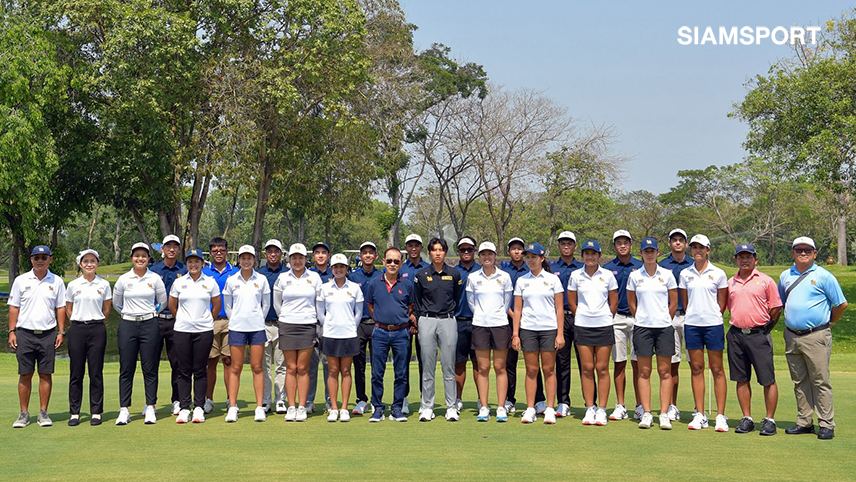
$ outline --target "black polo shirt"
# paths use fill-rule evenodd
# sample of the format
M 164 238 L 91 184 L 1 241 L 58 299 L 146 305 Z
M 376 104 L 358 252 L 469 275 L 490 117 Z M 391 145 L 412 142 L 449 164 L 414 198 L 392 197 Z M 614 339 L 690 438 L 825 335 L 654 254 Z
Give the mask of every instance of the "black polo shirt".
M 455 268 L 444 265 L 443 270 L 438 273 L 432 265 L 417 272 L 413 280 L 416 288 L 416 310 L 419 316 L 440 315 L 454 315 L 459 300 L 464 289 L 459 271 Z

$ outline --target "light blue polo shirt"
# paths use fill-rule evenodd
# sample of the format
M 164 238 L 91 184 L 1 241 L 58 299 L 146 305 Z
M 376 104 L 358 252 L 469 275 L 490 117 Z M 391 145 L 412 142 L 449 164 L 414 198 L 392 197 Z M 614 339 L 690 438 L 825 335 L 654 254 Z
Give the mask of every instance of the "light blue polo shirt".
M 846 301 L 838 281 L 830 272 L 814 263 L 808 270 L 809 274 L 804 280 L 791 291 L 787 298 L 784 312 L 786 326 L 796 330 L 805 330 L 826 324 L 830 321 L 831 307 L 840 305 Z M 794 265 L 780 275 L 778 288 L 780 296 L 784 302 L 786 289 L 802 275 Z

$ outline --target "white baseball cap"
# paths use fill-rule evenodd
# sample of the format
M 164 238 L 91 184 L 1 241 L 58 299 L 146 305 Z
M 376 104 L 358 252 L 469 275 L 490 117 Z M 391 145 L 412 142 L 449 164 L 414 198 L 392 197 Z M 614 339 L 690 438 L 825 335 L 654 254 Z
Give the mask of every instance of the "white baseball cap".
M 675 234 L 679 234 L 683 235 L 684 239 L 687 239 L 687 234 L 683 229 L 677 228 L 675 229 L 674 229 L 669 232 L 668 239 L 671 240 L 671 237 Z
M 144 242 L 138 242 L 133 245 L 130 250 L 130 251 L 132 255 L 134 251 L 138 249 L 144 249 L 148 252 L 147 253 L 151 254 L 151 250 L 148 244 Z
M 622 237 L 626 237 L 632 241 L 632 238 L 630 234 L 627 230 L 620 229 L 620 230 L 615 231 L 613 235 L 613 244 L 617 238 Z
M 795 239 L 794 240 L 792 244 L 792 248 L 802 244 L 807 245 L 816 250 L 816 246 L 812 238 L 804 236 Z
M 518 242 L 519 242 L 524 248 L 526 244 L 522 238 L 516 237 L 514 237 L 509 240 L 507 244 L 507 248 L 509 248 L 513 243 Z
M 250 245 L 242 245 L 238 250 L 238 256 L 239 256 L 245 253 L 248 253 L 256 257 L 256 252 L 254 247 Z
M 574 233 L 570 231 L 564 231 L 559 234 L 557 241 L 559 241 L 563 239 L 569 239 L 576 243 L 576 238 Z
M 465 244 L 469 244 L 475 247 L 476 243 L 471 237 L 464 237 L 460 239 L 460 240 L 457 244 L 458 248 Z
M 417 234 L 413 233 L 414 234 L 411 234 L 406 237 L 405 244 L 411 241 L 415 241 L 423 245 L 423 241 L 421 237 Z
M 496 251 L 496 246 L 491 242 L 482 242 L 479 246 L 478 252 L 479 254 L 483 251 L 487 250 L 492 252 L 496 254 L 497 250 Z
M 370 247 L 377 251 L 377 247 L 374 242 L 367 241 L 363 243 L 360 246 L 359 250 L 361 251 L 366 247 Z
M 162 244 L 164 245 L 168 243 L 169 242 L 175 242 L 181 245 L 181 241 L 180 241 L 179 237 L 173 234 L 170 234 L 163 238 Z
M 91 249 L 86 249 L 84 250 L 79 252 L 78 256 L 76 258 L 76 263 L 79 265 L 81 261 L 85 255 L 90 254 L 94 255 L 98 261 L 100 261 L 100 257 L 99 253 L 95 250 Z
M 307 254 L 307 250 L 305 246 L 301 243 L 296 243 L 291 245 L 288 252 L 288 256 L 290 256 L 294 254 L 300 254 L 304 256 L 308 255 Z
M 347 258 L 344 254 L 338 253 L 334 255 L 333 255 L 330 260 L 330 267 L 334 266 L 338 264 L 343 264 L 347 266 L 350 266 Z
M 275 239 L 272 239 L 268 240 L 264 247 L 264 249 L 266 249 L 271 246 L 277 247 L 280 251 L 284 251 L 282 244 L 279 240 Z
M 689 243 L 689 245 L 696 243 L 711 249 L 711 244 L 709 238 L 702 234 L 698 234 L 693 236 Z

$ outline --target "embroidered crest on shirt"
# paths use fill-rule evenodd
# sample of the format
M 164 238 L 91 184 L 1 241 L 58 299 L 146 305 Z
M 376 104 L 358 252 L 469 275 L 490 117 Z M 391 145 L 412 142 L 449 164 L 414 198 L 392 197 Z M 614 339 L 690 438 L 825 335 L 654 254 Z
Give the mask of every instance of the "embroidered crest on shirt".
M 50 286 L 48 287 L 50 291 L 53 291 L 54 290 L 53 286 Z
M 817 284 L 816 280 L 812 279 L 814 280 L 811 280 L 811 284 L 816 286 Z
M 714 280 L 713 276 L 709 274 L 708 277 L 710 280 Z
M 429 282 L 433 281 L 433 277 L 429 276 L 426 277 L 426 278 Z

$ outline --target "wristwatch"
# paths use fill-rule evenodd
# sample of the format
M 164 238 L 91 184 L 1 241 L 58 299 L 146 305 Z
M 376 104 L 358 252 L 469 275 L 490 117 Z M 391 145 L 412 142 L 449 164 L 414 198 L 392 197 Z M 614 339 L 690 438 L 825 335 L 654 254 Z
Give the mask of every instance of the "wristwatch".
M 67 332 L 67 330 L 59 330 L 58 333 L 59 335 L 63 335 L 64 336 Z

